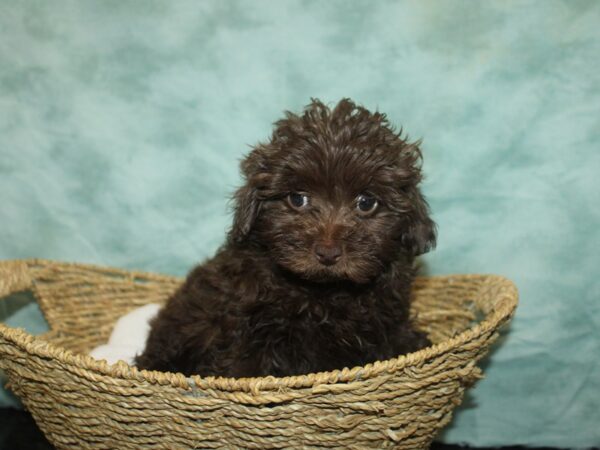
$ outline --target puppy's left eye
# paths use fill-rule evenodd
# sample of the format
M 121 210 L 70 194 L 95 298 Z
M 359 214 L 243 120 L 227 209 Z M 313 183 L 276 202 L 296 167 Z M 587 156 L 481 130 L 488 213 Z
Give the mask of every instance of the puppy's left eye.
M 377 208 L 379 203 L 376 198 L 368 194 L 362 194 L 358 196 L 356 206 L 359 213 L 364 216 L 372 214 Z

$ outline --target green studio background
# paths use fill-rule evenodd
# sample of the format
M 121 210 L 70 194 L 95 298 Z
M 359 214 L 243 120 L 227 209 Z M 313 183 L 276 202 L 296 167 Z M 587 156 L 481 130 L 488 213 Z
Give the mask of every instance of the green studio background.
M 379 108 L 414 138 L 424 138 L 425 189 L 439 227 L 439 248 L 424 258 L 430 273 L 500 273 L 516 281 L 522 300 L 510 332 L 486 364 L 487 377 L 474 388 L 442 439 L 476 445 L 525 444 L 580 448 L 600 444 L 600 309 L 598 301 L 600 164 L 600 3 L 595 1 L 493 2 L 293 1 L 0 1 L 0 258 L 44 257 L 184 275 L 191 266 L 212 254 L 223 240 L 230 220 L 226 202 L 239 181 L 238 162 L 252 144 L 269 137 L 271 125 L 285 109 L 297 111 L 314 96 L 332 104 L 346 95 L 372 109 Z

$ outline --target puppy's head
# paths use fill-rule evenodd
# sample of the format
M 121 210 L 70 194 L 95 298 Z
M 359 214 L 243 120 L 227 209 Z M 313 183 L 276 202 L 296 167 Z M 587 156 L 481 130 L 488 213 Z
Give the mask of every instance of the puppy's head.
M 436 244 L 435 225 L 429 216 L 429 208 L 418 188 L 421 177 L 421 154 L 417 145 L 406 142 L 389 124 L 384 114 L 372 113 L 344 98 L 332 110 L 316 99 L 306 107 L 302 116 L 287 112 L 285 118 L 277 122 L 269 143 L 257 145 L 241 165 L 246 182 L 235 194 L 235 217 L 229 239 L 239 243 L 250 240 L 263 245 L 277 264 L 307 279 L 315 281 L 349 280 L 358 283 L 368 282 L 383 271 L 389 263 L 400 257 L 409 259 L 427 251 Z

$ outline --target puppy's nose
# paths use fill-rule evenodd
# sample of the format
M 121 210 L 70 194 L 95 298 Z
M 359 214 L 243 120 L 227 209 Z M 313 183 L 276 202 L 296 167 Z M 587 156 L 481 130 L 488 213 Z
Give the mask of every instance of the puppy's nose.
M 314 252 L 317 258 L 321 264 L 329 266 L 330 265 L 334 265 L 338 260 L 342 254 L 342 251 L 340 247 L 334 243 L 328 242 L 317 242 L 314 248 Z

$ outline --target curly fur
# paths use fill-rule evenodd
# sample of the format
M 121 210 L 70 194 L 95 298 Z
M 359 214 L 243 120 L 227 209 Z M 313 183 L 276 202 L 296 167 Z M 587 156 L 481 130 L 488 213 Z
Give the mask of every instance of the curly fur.
M 409 317 L 410 288 L 414 275 L 413 258 L 435 246 L 435 225 L 429 216 L 429 208 L 418 188 L 421 177 L 421 153 L 417 144 L 408 142 L 390 126 L 384 114 L 371 112 L 344 98 L 332 110 L 316 99 L 299 115 L 287 112 L 284 119 L 277 122 L 270 141 L 256 146 L 240 166 L 246 182 L 236 193 L 234 221 L 226 243 L 212 259 L 195 268 L 152 323 L 146 349 L 136 360 L 139 368 L 204 375 L 242 377 L 271 375 L 284 376 L 352 367 L 414 351 L 428 345 L 426 335 L 414 329 Z M 379 205 L 370 215 L 359 214 L 356 197 L 365 193 L 376 199 Z M 311 203 L 299 209 L 290 204 L 289 195 L 297 192 L 305 194 Z M 318 245 L 330 252 L 322 260 L 318 256 Z

